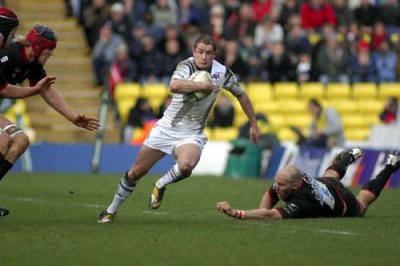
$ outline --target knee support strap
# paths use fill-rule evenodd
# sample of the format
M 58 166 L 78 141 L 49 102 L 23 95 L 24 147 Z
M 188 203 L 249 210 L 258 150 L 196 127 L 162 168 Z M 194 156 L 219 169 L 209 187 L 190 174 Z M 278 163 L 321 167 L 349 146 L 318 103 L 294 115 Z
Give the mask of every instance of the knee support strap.
M 9 135 L 13 138 L 16 135 L 20 133 L 23 133 L 23 130 L 15 125 L 16 124 L 12 124 L 5 126 L 3 129 L 3 131 Z

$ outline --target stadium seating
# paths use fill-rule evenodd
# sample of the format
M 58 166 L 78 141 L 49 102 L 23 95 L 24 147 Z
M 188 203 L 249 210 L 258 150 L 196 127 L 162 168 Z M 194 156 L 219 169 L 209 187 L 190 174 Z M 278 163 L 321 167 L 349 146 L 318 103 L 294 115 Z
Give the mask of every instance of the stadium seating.
M 328 100 L 326 104 L 336 109 L 336 111 L 343 115 L 343 114 L 352 113 L 357 113 L 358 109 L 358 107 L 357 102 L 347 99 L 342 100 L 338 99 L 334 99 L 336 100 Z
M 354 83 L 352 87 L 353 87 L 353 97 L 356 99 L 376 99 L 377 95 L 376 83 Z
M 351 88 L 349 84 L 345 83 L 329 83 L 328 85 L 327 83 L 325 95 L 326 99 L 346 99 L 350 98 L 351 92 Z
M 378 92 L 379 98 L 384 99 L 386 99 L 390 97 L 396 97 L 400 99 L 400 83 L 398 82 L 396 83 L 383 83 L 379 85 L 379 89 Z
M 307 102 L 303 100 L 297 99 L 281 99 L 277 101 L 278 103 L 279 112 L 284 114 L 293 113 L 291 114 L 307 113 Z
M 297 135 L 291 130 L 289 128 L 285 127 L 286 128 L 280 128 L 282 129 L 278 130 L 278 134 L 277 134 L 279 139 L 285 141 L 292 141 L 296 142 L 298 139 Z
M 255 111 L 255 112 L 260 113 L 266 114 L 268 115 L 273 113 L 280 112 L 280 107 L 278 102 L 274 101 L 258 102 L 257 101 L 253 103 Z
M 141 85 L 138 83 L 121 83 L 116 86 L 114 96 L 115 101 L 117 102 L 120 100 L 128 99 L 132 99 L 132 101 L 141 95 Z
M 298 91 L 298 87 L 297 83 L 291 82 L 283 82 L 279 83 L 275 83 L 274 86 L 274 94 L 276 99 L 293 99 L 298 98 L 299 95 Z
M 323 98 L 325 94 L 324 91 L 324 87 L 322 83 L 318 82 L 311 82 L 307 83 L 303 83 L 299 86 L 301 99 L 302 98 L 305 99 L 315 98 L 316 99 L 321 99 Z
M 378 114 L 382 111 L 384 107 L 384 103 L 382 100 L 370 99 L 363 99 L 365 100 L 360 100 L 357 102 L 358 108 L 358 110 L 364 114 Z
M 121 122 L 125 124 L 126 123 L 128 119 L 129 113 L 131 109 L 135 104 L 135 100 L 133 99 L 122 99 L 117 102 L 117 107 Z
M 294 115 L 286 116 L 286 124 L 292 126 L 296 126 L 304 130 L 305 129 L 307 129 L 312 120 L 312 116 L 309 114 L 298 114 Z
M 262 82 L 254 83 L 252 82 L 247 85 L 247 91 L 249 96 L 253 103 L 255 103 L 269 101 L 273 98 L 273 94 L 272 87 L 270 83 Z
M 142 85 L 141 96 L 145 97 L 149 100 L 151 107 L 152 105 L 153 110 L 157 111 L 160 105 L 164 99 L 169 93 L 168 89 L 166 85 L 162 83 L 146 83 Z
M 213 140 L 220 141 L 229 141 L 237 138 L 238 136 L 238 129 L 235 127 L 231 127 L 227 128 L 216 128 L 214 129 L 212 134 L 213 136 Z

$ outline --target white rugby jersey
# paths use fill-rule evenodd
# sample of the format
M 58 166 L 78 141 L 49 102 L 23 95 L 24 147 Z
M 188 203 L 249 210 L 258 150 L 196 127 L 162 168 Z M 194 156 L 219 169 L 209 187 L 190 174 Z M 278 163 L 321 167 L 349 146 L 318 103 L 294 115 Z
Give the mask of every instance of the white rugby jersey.
M 156 126 L 177 132 L 195 131 L 200 132 L 203 130 L 206 125 L 208 115 L 221 89 L 225 89 L 237 96 L 242 95 L 243 90 L 238 83 L 236 78 L 230 69 L 213 59 L 213 61 L 210 73 L 214 84 L 218 86 L 218 90 L 213 92 L 201 100 L 195 102 L 189 101 L 187 96 L 184 94 L 178 94 L 174 93 L 172 96 L 172 101 L 169 107 L 165 110 L 164 115 L 157 123 Z M 191 57 L 179 63 L 171 79 L 187 79 L 195 72 L 200 70 L 196 68 L 194 57 Z

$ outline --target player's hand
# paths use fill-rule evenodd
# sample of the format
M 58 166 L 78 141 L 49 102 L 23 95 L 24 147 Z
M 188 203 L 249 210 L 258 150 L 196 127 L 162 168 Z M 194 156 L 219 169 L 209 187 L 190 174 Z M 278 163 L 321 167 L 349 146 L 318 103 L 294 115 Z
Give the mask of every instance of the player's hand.
M 34 87 L 37 91 L 39 93 L 41 93 L 48 89 L 51 85 L 55 83 L 55 81 L 56 77 L 51 76 L 47 76 L 43 78 L 38 82 L 36 84 Z
M 253 126 L 251 126 L 249 130 L 249 134 L 250 142 L 254 144 L 257 144 L 259 141 L 260 133 L 259 129 L 257 125 Z
M 218 210 L 222 213 L 226 214 L 230 216 L 232 216 L 233 212 L 233 210 L 229 202 L 225 201 L 221 201 L 223 202 L 217 202 L 216 205 L 217 210 Z
M 218 90 L 218 86 L 214 84 L 213 83 L 211 80 L 207 79 L 207 80 L 202 82 L 201 87 L 203 88 L 203 92 L 209 94 L 214 91 Z
M 99 120 L 95 118 L 88 117 L 79 114 L 75 117 L 74 118 L 71 122 L 75 125 L 79 127 L 84 128 L 91 131 L 93 130 L 97 130 L 100 126 Z

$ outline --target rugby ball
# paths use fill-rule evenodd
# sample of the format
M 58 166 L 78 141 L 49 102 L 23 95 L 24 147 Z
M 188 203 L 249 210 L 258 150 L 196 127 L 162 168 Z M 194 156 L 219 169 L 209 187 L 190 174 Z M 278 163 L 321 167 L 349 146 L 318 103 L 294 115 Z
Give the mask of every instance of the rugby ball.
M 205 71 L 201 70 L 203 71 L 197 71 L 192 74 L 189 78 L 188 80 L 190 81 L 197 82 L 203 82 L 207 80 L 207 79 L 211 81 L 212 83 L 212 78 L 209 72 Z M 200 92 L 190 92 L 192 93 L 187 93 L 186 95 L 189 101 L 194 102 L 198 101 L 204 98 L 209 95 L 208 93 Z

